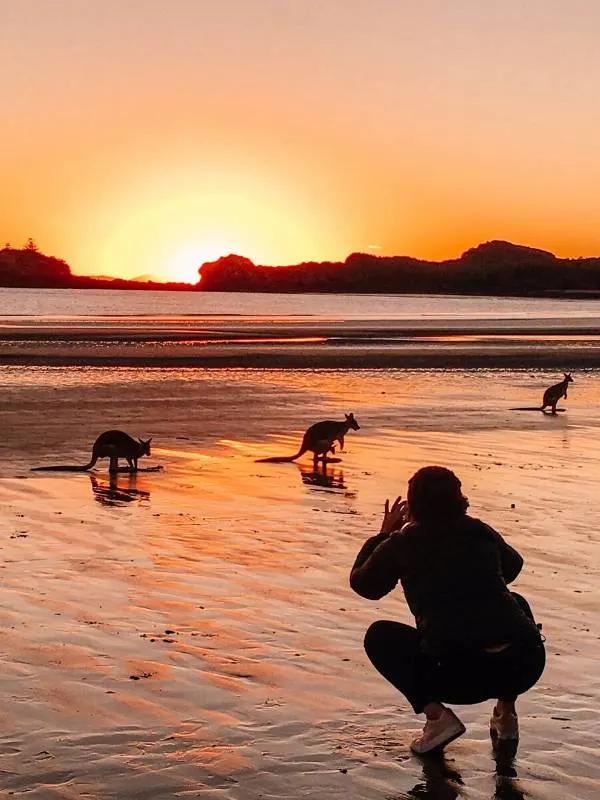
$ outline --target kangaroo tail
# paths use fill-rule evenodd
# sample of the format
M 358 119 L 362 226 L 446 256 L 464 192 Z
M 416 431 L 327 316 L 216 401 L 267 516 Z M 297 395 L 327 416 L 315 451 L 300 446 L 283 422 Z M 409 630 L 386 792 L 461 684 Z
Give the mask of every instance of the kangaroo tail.
M 35 467 L 31 468 L 31 471 L 54 471 L 77 472 L 85 472 L 92 468 L 98 459 L 92 459 L 87 465 L 56 465 Z
M 295 461 L 305 451 L 299 451 L 298 453 L 292 456 L 277 456 L 264 458 L 255 460 L 256 463 L 289 463 Z
M 545 413 L 546 406 L 537 406 L 535 407 L 522 407 L 512 408 L 508 410 L 525 411 L 541 411 Z M 563 408 L 556 408 L 555 411 L 558 412 L 563 412 L 567 409 Z
M 515 407 L 508 409 L 510 410 L 525 411 L 541 411 L 543 407 L 541 406 L 538 406 L 534 407 Z
M 536 407 L 526 407 L 512 408 L 508 410 L 525 411 L 540 411 L 544 413 L 551 413 L 546 411 L 546 406 L 542 407 L 541 405 Z M 567 408 L 558 408 L 558 407 L 553 410 L 556 412 L 565 412 Z
M 299 450 L 295 455 L 291 456 L 277 456 L 264 458 L 255 460 L 257 464 L 258 463 L 289 463 L 294 461 L 306 452 L 308 448 L 304 445 L 304 441 Z

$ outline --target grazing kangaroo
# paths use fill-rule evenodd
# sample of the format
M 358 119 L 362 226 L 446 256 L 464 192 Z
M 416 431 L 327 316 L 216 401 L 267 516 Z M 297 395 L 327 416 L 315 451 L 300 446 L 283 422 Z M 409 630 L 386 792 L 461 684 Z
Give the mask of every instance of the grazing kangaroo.
M 146 440 L 136 439 L 121 430 L 109 430 L 98 436 L 93 445 L 91 459 L 88 464 L 79 466 L 73 465 L 64 465 L 33 467 L 33 471 L 61 471 L 82 472 L 87 471 L 94 467 L 98 460 L 106 457 L 110 458 L 109 472 L 113 474 L 118 472 L 118 458 L 126 459 L 129 471 L 133 473 L 138 471 L 138 459 L 143 456 L 151 454 L 150 445 L 151 439 Z
M 556 415 L 556 408 L 557 404 L 562 397 L 567 398 L 567 392 L 568 384 L 574 381 L 570 373 L 564 373 L 564 380 L 547 388 L 544 393 L 543 398 L 543 403 L 540 410 L 544 411 L 547 406 L 551 406 L 551 412 Z
M 313 452 L 313 459 L 315 466 L 319 460 L 325 461 L 329 452 L 335 452 L 334 442 L 338 441 L 342 449 L 345 435 L 351 429 L 359 431 L 360 427 L 352 413 L 345 415 L 345 421 L 326 420 L 314 424 L 307 429 L 298 452 L 292 456 L 270 457 L 256 460 L 261 463 L 283 463 L 292 462 L 308 451 Z

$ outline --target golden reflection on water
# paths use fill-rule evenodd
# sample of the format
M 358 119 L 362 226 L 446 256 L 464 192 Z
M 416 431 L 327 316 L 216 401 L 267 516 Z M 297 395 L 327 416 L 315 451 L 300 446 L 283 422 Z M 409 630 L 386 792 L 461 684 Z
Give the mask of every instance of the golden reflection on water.
M 174 339 L 162 340 L 145 339 L 144 344 L 157 344 L 186 346 L 205 345 L 218 345 L 247 344 L 300 344 L 319 343 L 327 341 L 327 337 L 321 336 L 277 337 L 264 335 L 263 337 L 247 337 L 243 338 L 237 337 L 226 338 L 222 337 L 210 339 Z

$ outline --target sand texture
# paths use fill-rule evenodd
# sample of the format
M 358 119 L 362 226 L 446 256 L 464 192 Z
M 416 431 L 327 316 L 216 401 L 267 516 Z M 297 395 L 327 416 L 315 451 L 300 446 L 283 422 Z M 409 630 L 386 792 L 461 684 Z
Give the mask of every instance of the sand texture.
M 600 654 L 599 521 L 600 377 L 595 371 L 578 373 L 561 415 L 509 411 L 510 406 L 535 405 L 557 374 L 529 371 L 267 371 L 1 367 L 0 516 L 0 653 L 3 696 L 0 738 L 0 796 L 49 800 L 210 798 L 232 800 L 316 798 L 376 800 L 477 798 L 513 800 L 594 800 L 600 796 Z M 458 471 L 474 513 L 496 527 L 525 556 L 525 568 L 515 585 L 530 601 L 547 637 L 548 666 L 539 684 L 520 701 L 521 743 L 514 764 L 494 763 L 487 728 L 491 704 L 456 708 L 469 731 L 449 747 L 444 761 L 422 761 L 409 754 L 408 743 L 421 724 L 401 697 L 370 667 L 361 647 L 364 631 L 375 618 L 410 619 L 399 590 L 374 604 L 351 593 L 348 572 L 362 541 L 378 529 L 382 501 L 401 492 L 416 467 L 438 462 Z M 94 437 L 113 426 L 153 440 L 154 452 L 147 465 L 163 464 L 165 470 L 108 480 L 105 461 L 90 474 L 31 474 L 34 464 L 86 463 Z M 307 425 L 353 411 L 362 427 L 348 436 L 341 462 L 315 474 L 309 458 L 297 464 L 256 464 L 254 458 L 294 452 Z

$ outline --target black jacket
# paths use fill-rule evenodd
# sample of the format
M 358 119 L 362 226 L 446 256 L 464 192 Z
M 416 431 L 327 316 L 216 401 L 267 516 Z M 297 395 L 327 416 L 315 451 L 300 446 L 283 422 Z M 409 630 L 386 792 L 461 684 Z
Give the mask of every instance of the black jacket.
M 505 643 L 521 637 L 540 636 L 535 623 L 528 617 L 506 587 L 518 576 L 524 560 L 495 530 L 478 520 L 465 515 L 449 524 L 427 525 L 410 523 L 390 535 L 380 534 L 368 540 L 359 553 L 351 572 L 350 583 L 355 592 L 369 599 L 378 600 L 392 590 L 400 580 L 409 607 L 423 636 L 422 645 L 428 651 L 438 653 L 457 649 L 486 647 Z

